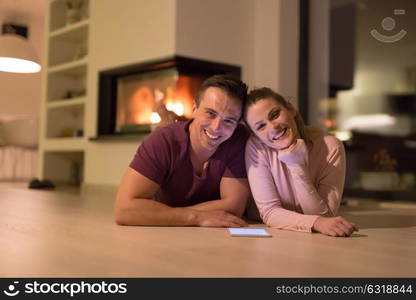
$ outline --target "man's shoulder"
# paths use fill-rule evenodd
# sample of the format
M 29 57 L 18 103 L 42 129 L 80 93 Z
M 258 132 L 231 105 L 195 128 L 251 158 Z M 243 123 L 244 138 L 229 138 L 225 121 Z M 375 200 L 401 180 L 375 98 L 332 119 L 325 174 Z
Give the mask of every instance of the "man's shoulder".
M 171 162 L 175 160 L 183 154 L 186 147 L 184 147 L 184 143 L 181 139 L 185 136 L 186 124 L 179 124 L 175 123 L 155 130 L 150 134 L 146 138 L 140 145 L 134 158 L 130 166 L 135 170 L 159 184 L 163 183 L 161 178 L 165 178 L 172 166 Z

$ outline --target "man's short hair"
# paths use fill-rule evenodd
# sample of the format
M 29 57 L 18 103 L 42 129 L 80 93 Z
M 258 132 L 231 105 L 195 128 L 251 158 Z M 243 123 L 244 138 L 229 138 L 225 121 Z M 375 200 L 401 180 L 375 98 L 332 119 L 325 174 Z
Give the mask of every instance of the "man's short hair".
M 215 87 L 219 88 L 225 92 L 226 92 L 228 96 L 236 99 L 241 101 L 242 107 L 244 107 L 247 98 L 247 94 L 248 88 L 246 84 L 239 79 L 234 76 L 227 74 L 222 74 L 220 75 L 215 75 L 210 77 L 203 82 L 197 96 L 195 100 L 197 108 L 199 106 L 202 98 L 206 90 L 211 87 Z

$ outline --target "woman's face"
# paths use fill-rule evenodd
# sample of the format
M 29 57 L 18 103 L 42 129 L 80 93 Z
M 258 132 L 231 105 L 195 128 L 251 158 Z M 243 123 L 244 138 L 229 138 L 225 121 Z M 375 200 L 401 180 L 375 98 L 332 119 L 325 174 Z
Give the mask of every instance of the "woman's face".
M 295 119 L 297 113 L 295 109 L 287 109 L 277 101 L 271 98 L 264 98 L 249 106 L 247 113 L 246 120 L 251 129 L 261 141 L 270 147 L 278 150 L 285 149 L 295 142 L 298 137 L 298 131 Z

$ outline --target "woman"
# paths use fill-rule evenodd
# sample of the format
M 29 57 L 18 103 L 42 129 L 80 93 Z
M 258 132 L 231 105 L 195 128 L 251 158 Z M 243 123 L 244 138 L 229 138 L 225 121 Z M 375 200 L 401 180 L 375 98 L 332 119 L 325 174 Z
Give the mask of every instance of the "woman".
M 259 88 L 250 92 L 245 108 L 244 119 L 253 134 L 246 145 L 246 166 L 251 189 L 262 219 L 270 227 L 308 232 L 317 232 L 331 236 L 350 236 L 354 231 L 358 231 L 357 227 L 343 218 L 336 216 L 341 200 L 345 174 L 345 154 L 343 146 L 339 140 L 320 131 L 305 127 L 304 123 L 296 109 L 280 95 L 268 88 Z

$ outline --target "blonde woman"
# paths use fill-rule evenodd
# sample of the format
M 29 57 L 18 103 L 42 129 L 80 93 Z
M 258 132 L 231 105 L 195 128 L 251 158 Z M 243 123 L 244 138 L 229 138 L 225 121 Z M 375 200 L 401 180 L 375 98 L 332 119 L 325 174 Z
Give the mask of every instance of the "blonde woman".
M 302 119 L 297 110 L 280 95 L 268 88 L 259 88 L 250 92 L 244 111 L 244 119 L 252 133 L 246 145 L 246 167 L 251 190 L 262 219 L 268 226 L 283 229 L 307 232 L 317 232 L 331 236 L 350 236 L 353 232 L 358 231 L 357 227 L 337 214 L 341 199 L 345 176 L 345 153 L 342 143 L 333 136 L 325 135 L 322 131 L 305 127 Z

